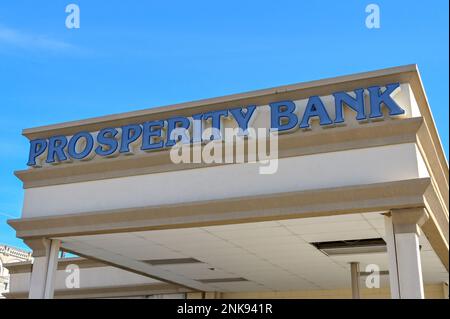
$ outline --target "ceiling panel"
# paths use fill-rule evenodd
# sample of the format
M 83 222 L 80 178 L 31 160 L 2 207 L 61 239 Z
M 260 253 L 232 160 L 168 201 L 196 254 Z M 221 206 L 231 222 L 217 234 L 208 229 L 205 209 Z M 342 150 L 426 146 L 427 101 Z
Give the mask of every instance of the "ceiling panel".
M 384 217 L 381 212 L 369 213 L 251 223 L 194 228 L 138 232 L 134 233 L 97 235 L 65 238 L 64 240 L 78 241 L 134 259 L 141 260 L 181 258 L 195 258 L 203 263 L 195 264 L 160 265 L 162 269 L 193 279 L 211 279 L 244 277 L 247 281 L 220 283 L 207 283 L 212 290 L 225 291 L 266 291 L 324 289 L 343 289 L 350 288 L 350 268 L 349 263 L 353 261 L 360 262 L 362 272 L 368 264 L 377 264 L 381 270 L 388 270 L 388 259 L 386 253 L 328 256 L 315 248 L 310 242 L 376 238 L 384 233 Z M 421 253 L 424 280 L 432 283 L 448 280 L 448 274 L 427 240 L 421 236 L 420 241 L 422 247 Z M 381 276 L 382 285 L 387 285 L 389 276 Z M 365 278 L 360 282 L 363 286 Z

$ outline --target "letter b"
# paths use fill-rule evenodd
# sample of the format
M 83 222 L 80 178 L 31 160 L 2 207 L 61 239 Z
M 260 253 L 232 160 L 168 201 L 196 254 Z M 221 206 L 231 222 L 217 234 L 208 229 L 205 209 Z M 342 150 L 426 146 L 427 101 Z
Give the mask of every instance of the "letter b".
M 285 131 L 292 129 L 298 125 L 298 119 L 295 113 L 294 113 L 296 109 L 296 105 L 291 101 L 281 101 L 279 102 L 270 103 L 269 105 L 271 109 L 271 130 L 280 132 Z

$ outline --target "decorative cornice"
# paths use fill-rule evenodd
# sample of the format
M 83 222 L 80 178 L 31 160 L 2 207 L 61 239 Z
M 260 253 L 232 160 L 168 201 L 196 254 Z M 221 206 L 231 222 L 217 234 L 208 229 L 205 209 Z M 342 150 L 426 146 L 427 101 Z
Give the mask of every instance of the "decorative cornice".
M 31 252 L 28 252 L 24 250 L 13 247 L 6 245 L 0 245 L 0 254 L 4 255 L 5 256 L 10 256 L 21 259 L 25 260 L 29 260 L 31 257 Z
M 330 78 L 288 85 L 219 97 L 177 104 L 161 107 L 157 107 L 136 111 L 104 116 L 27 129 L 23 129 L 23 135 L 30 139 L 48 137 L 54 135 L 64 135 L 69 136 L 80 130 L 95 131 L 105 127 L 114 127 L 175 116 L 189 116 L 193 114 L 217 110 L 226 107 L 247 105 L 252 104 L 263 105 L 280 98 L 293 100 L 305 98 L 314 95 L 327 95 L 337 91 L 349 91 L 361 86 L 383 85 L 389 82 L 408 82 L 414 79 L 419 80 L 417 65 L 406 65 L 397 67 Z

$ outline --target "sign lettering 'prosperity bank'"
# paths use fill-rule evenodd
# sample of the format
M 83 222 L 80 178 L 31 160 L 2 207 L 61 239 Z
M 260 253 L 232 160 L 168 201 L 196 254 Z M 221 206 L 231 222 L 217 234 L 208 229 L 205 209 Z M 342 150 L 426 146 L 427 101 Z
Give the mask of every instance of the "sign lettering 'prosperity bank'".
M 28 166 L 39 167 L 42 163 L 53 164 L 75 160 L 88 160 L 95 156 L 106 157 L 112 157 L 121 154 L 133 154 L 133 148 L 129 146 L 138 142 L 140 151 L 153 151 L 174 146 L 177 142 L 190 143 L 199 143 L 222 139 L 221 131 L 222 119 L 231 117 L 235 122 L 241 136 L 247 136 L 250 124 L 258 108 L 255 104 L 243 107 L 239 107 L 197 114 L 187 117 L 174 117 L 164 120 L 158 120 L 137 124 L 131 124 L 116 128 L 112 127 L 104 128 L 95 133 L 84 131 L 78 132 L 69 138 L 61 135 L 52 136 L 47 139 L 37 139 L 30 141 L 30 146 Z M 392 83 L 384 87 L 372 86 L 365 89 L 361 88 L 354 90 L 352 95 L 346 92 L 337 92 L 332 95 L 334 99 L 334 118 L 331 117 L 321 98 L 317 96 L 312 96 L 308 98 L 306 106 L 302 114 L 297 115 L 297 105 L 292 100 L 286 100 L 269 103 L 270 113 L 270 130 L 280 133 L 293 131 L 298 128 L 308 130 L 312 120 L 316 118 L 321 126 L 331 126 L 345 123 L 344 106 L 356 113 L 355 119 L 360 122 L 383 117 L 382 106 L 387 109 L 389 116 L 403 115 L 405 112 L 392 98 L 393 93 L 400 87 L 400 83 Z M 205 136 L 203 126 L 204 121 L 209 121 L 212 133 Z M 365 107 L 365 93 L 368 93 L 369 113 Z

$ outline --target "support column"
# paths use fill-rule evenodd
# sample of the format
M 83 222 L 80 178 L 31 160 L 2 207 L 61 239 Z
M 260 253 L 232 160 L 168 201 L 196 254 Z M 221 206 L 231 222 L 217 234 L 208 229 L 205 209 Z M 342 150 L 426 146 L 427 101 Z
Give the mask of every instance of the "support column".
M 214 292 L 205 292 L 204 294 L 204 298 L 202 299 L 221 299 L 221 294 L 220 292 L 216 292 L 212 291 Z
M 56 274 L 58 258 L 58 254 L 60 246 L 60 240 L 36 239 L 31 241 L 27 241 L 27 243 L 33 250 L 33 256 L 34 260 L 33 262 L 30 282 L 29 299 L 52 299 L 54 294 L 54 285 Z
M 352 298 L 355 299 L 360 299 L 360 266 L 359 262 L 352 262 L 350 263 L 351 269 L 351 274 L 352 294 Z
M 449 299 L 449 287 L 448 282 L 444 282 L 442 283 L 443 293 L 443 298 L 445 299 Z
M 385 216 L 386 240 L 389 259 L 389 273 L 391 292 L 392 299 L 424 299 L 424 292 L 421 262 L 419 244 L 420 226 L 428 219 L 428 214 L 424 208 L 414 208 L 412 209 L 405 209 L 391 210 L 390 216 Z

